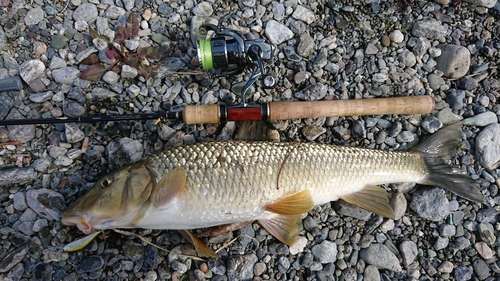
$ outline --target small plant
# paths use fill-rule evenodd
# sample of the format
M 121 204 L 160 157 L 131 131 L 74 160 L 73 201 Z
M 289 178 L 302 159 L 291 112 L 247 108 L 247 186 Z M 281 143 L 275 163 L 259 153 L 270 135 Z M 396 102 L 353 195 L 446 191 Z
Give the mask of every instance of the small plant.
M 128 65 L 137 69 L 139 75 L 147 79 L 154 73 L 152 68 L 149 64 L 147 58 L 154 59 L 160 59 L 166 57 L 169 51 L 169 48 L 158 46 L 138 48 L 134 51 L 130 51 L 123 45 L 125 41 L 138 36 L 139 30 L 139 19 L 131 12 L 124 27 L 119 25 L 116 29 L 114 39 L 112 43 L 107 37 L 99 35 L 93 28 L 89 27 L 89 32 L 92 39 L 98 38 L 103 40 L 108 43 L 108 48 L 105 52 L 106 56 L 112 61 L 107 65 L 101 63 L 95 54 L 90 56 L 81 63 L 90 65 L 87 69 L 81 73 L 83 79 L 95 81 L 99 79 L 106 71 L 110 70 L 119 73 L 122 65 Z

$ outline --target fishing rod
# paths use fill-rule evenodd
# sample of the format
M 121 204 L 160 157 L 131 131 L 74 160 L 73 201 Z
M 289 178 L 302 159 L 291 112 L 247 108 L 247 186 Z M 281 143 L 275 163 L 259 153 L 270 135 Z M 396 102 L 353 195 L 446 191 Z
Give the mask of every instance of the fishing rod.
M 343 116 L 383 115 L 388 114 L 424 114 L 431 113 L 434 109 L 434 99 L 430 96 L 411 96 L 407 97 L 379 98 L 370 99 L 349 100 L 270 102 L 258 105 L 234 106 L 228 106 L 221 104 L 199 105 L 187 105 L 180 111 L 170 112 L 162 110 L 155 113 L 116 115 L 103 115 L 59 118 L 20 119 L 0 120 L 0 126 L 13 125 L 68 123 L 121 121 L 134 120 L 166 119 L 183 121 L 187 124 L 216 124 L 229 121 L 247 121 L 258 120 L 269 121 L 308 118 Z
M 65 123 L 98 122 L 157 119 L 164 120 L 178 120 L 183 121 L 187 124 L 216 124 L 229 121 L 253 121 L 257 120 L 268 121 L 321 117 L 399 114 L 425 114 L 430 113 L 434 110 L 435 100 L 429 96 L 420 96 L 347 100 L 270 102 L 258 105 L 246 104 L 246 93 L 255 82 L 260 79 L 263 88 L 273 88 L 276 82 L 273 76 L 266 74 L 262 61 L 273 60 L 274 47 L 264 39 L 252 40 L 245 40 L 235 32 L 219 28 L 213 25 L 208 24 L 202 26 L 204 35 L 213 30 L 215 37 L 199 40 L 197 48 L 199 62 L 203 70 L 214 70 L 216 76 L 222 76 L 238 74 L 249 66 L 253 66 L 253 70 L 249 79 L 241 91 L 241 104 L 230 106 L 221 104 L 199 105 L 187 105 L 180 111 L 167 111 L 161 110 L 155 113 L 120 115 L 102 115 L 75 117 L 28 119 L 0 120 L 0 125 L 15 125 Z

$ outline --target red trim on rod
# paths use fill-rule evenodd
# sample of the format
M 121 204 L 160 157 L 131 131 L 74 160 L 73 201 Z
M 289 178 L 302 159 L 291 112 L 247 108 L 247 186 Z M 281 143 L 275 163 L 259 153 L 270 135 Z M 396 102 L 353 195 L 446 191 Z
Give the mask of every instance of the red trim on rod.
M 248 107 L 244 108 L 227 108 L 227 120 L 230 121 L 234 121 L 253 120 L 262 120 L 262 116 L 261 109 L 260 107 Z

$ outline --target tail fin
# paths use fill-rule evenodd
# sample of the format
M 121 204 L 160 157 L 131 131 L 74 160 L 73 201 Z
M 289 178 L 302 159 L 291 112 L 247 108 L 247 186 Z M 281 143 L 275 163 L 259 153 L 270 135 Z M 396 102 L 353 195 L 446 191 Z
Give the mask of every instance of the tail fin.
M 461 129 L 462 123 L 458 122 L 441 130 L 423 142 L 412 148 L 412 151 L 417 151 L 422 155 L 429 173 L 426 179 L 422 184 L 440 186 L 458 195 L 473 201 L 480 202 L 484 202 L 484 197 L 480 190 L 479 184 L 458 169 L 449 165 L 446 163 L 451 157 L 455 151 L 461 144 Z

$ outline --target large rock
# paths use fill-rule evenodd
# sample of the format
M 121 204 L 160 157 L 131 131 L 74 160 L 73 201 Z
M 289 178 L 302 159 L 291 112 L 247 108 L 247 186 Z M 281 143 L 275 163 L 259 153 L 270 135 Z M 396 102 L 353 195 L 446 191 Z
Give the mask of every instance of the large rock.
M 496 123 L 488 126 L 482 131 L 478 134 L 475 140 L 476 142 L 476 157 L 480 163 L 483 167 L 489 170 L 494 170 L 500 166 L 500 124 Z
M 442 55 L 436 58 L 437 65 L 436 67 L 443 72 L 445 77 L 452 79 L 460 78 L 466 75 L 469 69 L 471 61 L 471 56 L 469 50 L 466 48 L 458 45 L 448 44 L 441 44 L 437 46 L 442 50 Z

